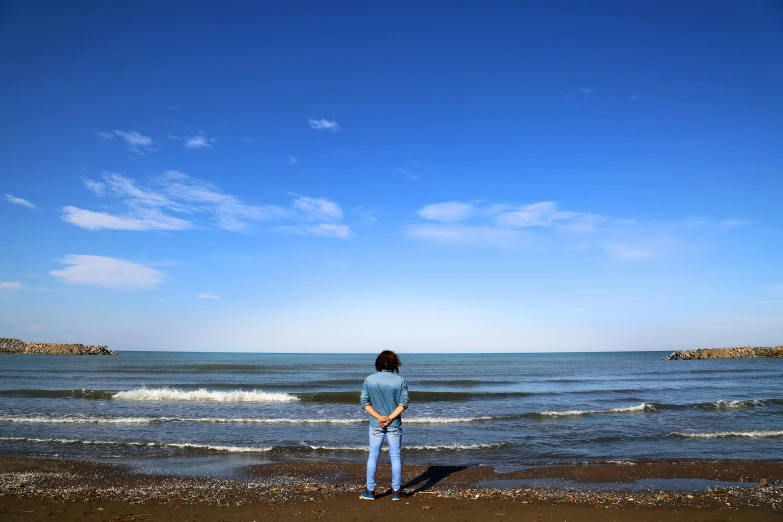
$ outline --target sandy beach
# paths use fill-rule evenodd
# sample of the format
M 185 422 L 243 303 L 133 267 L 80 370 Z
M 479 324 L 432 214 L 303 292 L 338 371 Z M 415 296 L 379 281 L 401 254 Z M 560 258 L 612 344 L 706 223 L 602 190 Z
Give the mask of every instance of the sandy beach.
M 122 520 L 289 520 L 376 520 L 391 510 L 403 511 L 405 520 L 623 520 L 646 521 L 669 520 L 741 520 L 754 521 L 781 520 L 783 510 L 783 463 L 766 461 L 642 462 L 545 467 L 499 472 L 488 466 L 407 466 L 405 470 L 406 489 L 414 494 L 404 501 L 392 502 L 388 491 L 378 490 L 380 498 L 372 503 L 358 500 L 364 470 L 361 465 L 345 463 L 292 462 L 246 467 L 238 479 L 141 475 L 122 465 L 38 458 L 1 458 L 0 463 L 0 517 L 4 520 Z M 665 490 L 666 481 L 696 478 L 746 484 L 741 486 L 712 488 L 699 491 Z M 514 487 L 514 481 L 529 479 L 567 479 L 569 487 L 534 486 Z M 659 480 L 664 489 L 627 490 L 637 480 Z M 381 466 L 378 484 L 389 483 L 389 467 Z

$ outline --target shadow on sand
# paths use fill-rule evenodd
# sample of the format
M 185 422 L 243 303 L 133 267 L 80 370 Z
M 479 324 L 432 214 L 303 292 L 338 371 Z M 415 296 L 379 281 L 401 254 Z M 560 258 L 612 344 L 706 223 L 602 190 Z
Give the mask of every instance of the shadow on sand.
M 428 490 L 442 480 L 455 473 L 465 469 L 469 466 L 437 466 L 433 465 L 428 467 L 425 471 L 418 476 L 412 479 L 403 485 L 403 489 L 409 495 L 413 495 L 422 491 Z M 388 492 L 379 496 L 385 496 L 392 493 L 390 489 Z

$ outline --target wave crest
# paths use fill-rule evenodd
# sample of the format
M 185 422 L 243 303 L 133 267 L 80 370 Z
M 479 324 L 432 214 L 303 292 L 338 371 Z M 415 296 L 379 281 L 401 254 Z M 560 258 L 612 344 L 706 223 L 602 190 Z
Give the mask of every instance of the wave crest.
M 137 389 L 121 391 L 114 394 L 112 399 L 143 401 L 182 401 L 205 402 L 294 402 L 300 399 L 294 395 L 283 393 L 272 393 L 255 390 L 214 391 L 203 388 L 196 390 L 184 390 L 173 388 L 149 388 L 143 387 Z
M 334 424 L 341 425 L 368 423 L 368 418 L 235 418 L 205 417 L 114 417 L 69 415 L 65 416 L 43 415 L 0 415 L 0 422 L 15 423 L 48 424 L 148 424 L 174 422 L 191 423 L 242 424 Z M 480 417 L 420 417 L 404 418 L 404 424 L 448 424 L 477 422 L 491 420 L 495 417 L 487 416 Z
M 736 432 L 715 432 L 699 433 L 677 432 L 670 433 L 671 436 L 686 438 L 758 438 L 779 437 L 783 437 L 783 430 L 764 430 L 760 431 Z
M 6 437 L 0 437 L 0 441 L 38 443 L 49 444 L 127 446 L 169 448 L 203 451 L 211 451 L 237 453 L 265 453 L 273 451 L 287 452 L 312 451 L 340 452 L 345 451 L 367 451 L 367 446 L 322 446 L 305 444 L 296 446 L 238 446 L 205 444 L 188 442 L 170 443 L 155 442 L 91 440 L 56 438 Z M 485 444 L 457 444 L 405 446 L 405 450 L 448 451 L 459 451 L 497 448 L 505 446 L 500 443 L 487 443 Z M 388 452 L 388 447 L 384 445 L 383 450 Z
M 547 417 L 554 416 L 575 416 L 608 413 L 634 413 L 651 411 L 655 411 L 656 407 L 651 404 L 647 403 L 642 403 L 636 405 L 599 410 L 578 410 L 556 411 L 545 411 L 532 413 L 533 416 L 543 416 Z

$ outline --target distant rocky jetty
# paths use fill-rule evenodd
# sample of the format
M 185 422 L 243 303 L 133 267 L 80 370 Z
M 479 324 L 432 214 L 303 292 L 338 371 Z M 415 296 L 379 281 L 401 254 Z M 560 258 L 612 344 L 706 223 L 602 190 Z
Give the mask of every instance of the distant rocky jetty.
M 110 349 L 106 346 L 99 346 L 95 345 L 87 346 L 80 344 L 40 343 L 26 343 L 18 339 L 10 338 L 0 338 L 0 354 L 51 354 L 74 355 L 117 355 L 117 352 Z
M 715 348 L 692 350 L 685 350 L 672 352 L 669 356 L 665 357 L 664 360 L 691 360 L 714 359 L 745 358 L 783 358 L 783 346 L 775 347 L 744 347 L 722 348 Z

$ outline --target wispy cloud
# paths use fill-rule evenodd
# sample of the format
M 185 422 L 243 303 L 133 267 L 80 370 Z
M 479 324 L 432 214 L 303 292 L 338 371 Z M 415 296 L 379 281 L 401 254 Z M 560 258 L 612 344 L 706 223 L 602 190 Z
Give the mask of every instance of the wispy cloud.
M 365 226 L 371 226 L 375 224 L 378 220 L 377 215 L 379 210 L 363 206 L 358 206 L 351 209 L 352 214 L 354 215 L 356 220 L 358 224 Z
M 520 235 L 518 231 L 496 227 L 476 225 L 472 226 L 456 224 L 414 224 L 405 227 L 405 232 L 408 237 L 422 240 L 454 244 L 479 244 L 483 243 L 503 247 L 512 247 Z
M 169 135 L 168 139 L 182 141 L 184 148 L 198 150 L 196 149 L 209 148 L 213 146 L 211 145 L 217 141 L 213 138 L 208 138 L 203 135 L 188 136 L 182 137 L 181 136 Z
M 342 217 L 342 209 L 334 202 L 324 198 L 315 198 L 303 196 L 296 194 L 291 194 L 296 196 L 292 204 L 293 208 L 299 211 L 303 217 L 307 220 L 315 221 L 319 220 L 330 221 L 340 220 Z
M 292 164 L 292 165 L 297 163 L 297 159 L 295 157 L 291 156 L 289 156 L 288 160 L 288 164 Z
M 569 227 L 573 230 L 584 231 L 593 228 L 596 223 L 606 219 L 602 216 L 584 213 L 561 211 L 557 203 L 553 202 L 540 202 L 513 208 L 499 213 L 496 218 L 496 222 L 500 225 L 512 228 L 543 227 L 562 226 Z
M 407 225 L 404 230 L 408 237 L 427 241 L 456 244 L 482 243 L 511 248 L 520 248 L 580 250 L 597 248 L 620 260 L 638 260 L 670 255 L 685 243 L 682 239 L 689 229 L 708 227 L 713 232 L 726 227 L 720 222 L 703 218 L 691 218 L 677 222 L 648 222 L 629 219 L 618 219 L 598 214 L 563 210 L 556 202 L 546 201 L 522 205 L 509 203 L 490 204 L 450 201 L 424 206 L 418 212 L 419 216 L 431 222 Z
M 124 131 L 120 130 L 115 130 L 110 132 L 98 132 L 97 134 L 100 139 L 104 141 L 119 137 L 125 142 L 131 152 L 141 155 L 157 150 L 157 147 L 154 141 L 151 137 L 143 135 L 133 130 Z
M 19 282 L 0 282 L 0 292 L 7 291 L 19 291 L 24 289 L 23 283 Z
M 237 138 L 241 141 L 248 143 L 252 142 L 253 140 L 248 138 L 242 137 Z
M 309 235 L 329 237 L 341 239 L 349 239 L 355 235 L 347 225 L 334 223 L 323 223 L 315 225 L 305 225 L 283 226 L 277 228 L 282 232 L 300 235 Z
M 88 230 L 102 230 L 153 231 L 177 231 L 193 228 L 193 224 L 189 221 L 166 215 L 156 209 L 136 209 L 132 215 L 114 215 L 103 212 L 96 212 L 71 206 L 64 206 L 62 210 L 62 220 Z
M 402 168 L 396 168 L 395 171 L 404 175 L 411 181 L 419 181 L 420 177 L 417 173 L 410 169 Z
M 11 203 L 17 205 L 22 206 L 29 209 L 35 209 L 36 205 L 23 198 L 16 197 L 10 194 L 5 194 L 6 200 Z
M 428 205 L 419 210 L 418 214 L 425 219 L 442 222 L 450 222 L 461 221 L 469 217 L 474 211 L 473 204 L 454 201 L 445 202 Z
M 304 222 L 320 221 L 332 224 L 342 219 L 343 214 L 339 205 L 332 200 L 292 194 L 294 198 L 290 206 L 247 204 L 235 196 L 222 191 L 214 185 L 177 171 L 168 171 L 153 180 L 150 186 L 141 186 L 131 179 L 116 173 L 104 173 L 102 180 L 84 180 L 85 186 L 97 196 L 111 199 L 116 209 L 95 211 L 72 206 L 62 207 L 62 220 L 89 230 L 168 231 L 177 231 L 214 226 L 227 231 L 241 231 L 246 229 L 251 222 L 271 222 L 275 221 Z
M 62 269 L 49 271 L 50 275 L 67 284 L 95 286 L 121 290 L 150 289 L 155 288 L 163 282 L 165 275 L 159 271 L 144 265 L 111 257 L 88 255 L 67 255 L 58 261 L 67 266 Z
M 98 196 L 110 196 L 118 201 L 123 210 L 119 213 L 97 212 L 66 205 L 62 210 L 64 220 L 80 227 L 92 230 L 100 229 L 146 231 L 171 231 L 191 229 L 199 226 L 193 221 L 205 216 L 220 228 L 236 231 L 244 229 L 247 221 L 273 219 L 283 213 L 281 207 L 252 205 L 245 204 L 235 196 L 224 193 L 213 185 L 176 171 L 169 171 L 156 179 L 153 188 L 140 187 L 132 180 L 117 173 L 105 173 L 101 181 L 85 180 L 86 187 Z
M 32 331 L 41 331 L 45 329 L 42 325 L 32 324 L 27 326 L 27 330 Z
M 332 132 L 337 132 L 340 128 L 338 122 L 332 120 L 322 119 L 317 120 L 313 119 L 308 120 L 309 125 L 312 129 L 321 130 L 328 130 Z
M 719 222 L 720 227 L 728 229 L 732 229 L 744 227 L 750 224 L 752 221 L 745 219 L 727 219 Z
M 211 143 L 213 143 L 216 141 L 214 138 L 208 139 L 206 137 L 198 135 L 200 136 L 195 136 L 187 137 L 184 143 L 184 147 L 190 149 L 198 149 L 202 148 L 211 147 Z
M 207 293 L 201 293 L 203 294 L 198 294 L 196 297 L 199 299 L 220 299 L 220 297 L 219 296 Z
M 581 87 L 580 90 L 583 94 L 590 94 L 594 91 L 592 89 L 584 87 Z

